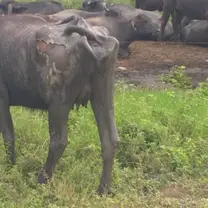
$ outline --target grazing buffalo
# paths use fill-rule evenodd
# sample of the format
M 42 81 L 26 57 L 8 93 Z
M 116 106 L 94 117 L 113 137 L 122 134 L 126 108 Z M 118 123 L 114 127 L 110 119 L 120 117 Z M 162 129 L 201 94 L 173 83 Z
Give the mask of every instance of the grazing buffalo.
M 145 10 L 152 11 L 159 10 L 157 11 L 162 11 L 163 9 L 163 0 L 135 0 L 135 7 L 138 8 Z
M 81 9 L 85 11 L 94 12 L 96 12 L 103 11 L 106 6 L 106 4 L 104 0 L 84 0 L 83 5 L 82 3 L 82 7 Z
M 161 39 L 163 38 L 164 30 L 169 19 L 170 15 L 172 15 L 172 20 L 174 32 L 174 39 L 177 40 L 180 33 L 181 27 L 181 22 L 184 16 L 185 18 L 189 20 L 193 19 L 204 20 L 208 20 L 208 0 L 163 0 L 163 12 L 161 26 Z
M 64 8 L 61 3 L 58 2 L 53 0 L 44 1 L 32 2 L 25 2 L 21 3 L 14 0 L 2 0 L 0 4 L 0 9 L 6 14 L 11 12 L 7 11 L 9 10 L 9 5 L 11 5 L 12 9 L 12 13 L 30 13 L 35 14 L 33 13 L 48 14 L 53 14 L 58 12 L 64 10 Z
M 3 135 L 5 146 L 10 158 L 12 164 L 15 164 L 15 138 L 12 118 L 10 112 L 10 106 L 23 106 L 35 109 L 42 109 L 48 111 L 50 142 L 48 157 L 42 171 L 39 173 L 38 178 L 39 183 L 46 183 L 51 178 L 56 165 L 62 155 L 67 144 L 67 126 L 69 113 L 75 104 L 79 107 L 80 105 L 87 106 L 88 101 L 90 100 L 98 127 L 102 147 L 103 169 L 102 175 L 98 192 L 101 194 L 110 194 L 110 188 L 111 176 L 114 160 L 114 156 L 119 139 L 116 125 L 114 112 L 113 89 L 114 89 L 113 80 L 114 67 L 117 55 L 119 43 L 114 37 L 108 36 L 103 28 L 95 27 L 91 27 L 85 20 L 78 16 L 74 16 L 66 23 L 61 24 L 47 23 L 43 18 L 33 15 L 18 15 L 16 16 L 5 16 L 0 18 L 1 30 L 0 39 L 0 129 Z
M 181 40 L 186 43 L 194 44 L 198 44 L 204 46 L 208 46 L 208 21 L 206 20 L 192 20 L 188 25 L 183 28 L 182 27 L 181 34 Z

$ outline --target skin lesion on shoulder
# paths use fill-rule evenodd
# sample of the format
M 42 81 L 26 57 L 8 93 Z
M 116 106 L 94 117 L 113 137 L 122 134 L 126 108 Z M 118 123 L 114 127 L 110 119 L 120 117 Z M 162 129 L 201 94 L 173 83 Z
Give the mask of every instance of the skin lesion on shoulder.
M 39 54 L 40 55 L 44 58 L 44 62 L 46 62 L 42 65 L 46 67 L 43 67 L 48 70 L 46 78 L 48 87 L 49 86 L 61 86 L 63 82 L 63 78 L 64 76 L 62 71 L 57 68 L 57 66 L 56 62 L 49 58 L 51 57 L 46 53 L 49 51 L 49 44 L 42 40 L 37 40 L 36 45 L 37 43 L 37 50 Z
M 54 62 L 53 61 L 52 66 L 49 70 L 47 78 L 50 86 L 51 84 L 52 86 L 57 85 L 61 85 L 63 82 L 63 75 L 61 70 L 60 72 L 60 70 L 56 68 L 56 63 Z

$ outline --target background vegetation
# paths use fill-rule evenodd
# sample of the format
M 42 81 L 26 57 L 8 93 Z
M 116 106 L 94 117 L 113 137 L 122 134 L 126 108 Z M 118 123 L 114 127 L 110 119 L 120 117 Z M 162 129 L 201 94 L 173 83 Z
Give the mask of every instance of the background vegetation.
M 56 169 L 53 180 L 48 185 L 38 185 L 36 177 L 37 172 L 45 161 L 47 155 L 49 139 L 47 113 L 38 111 L 33 111 L 20 107 L 11 107 L 16 134 L 17 165 L 11 168 L 6 164 L 3 140 L 0 140 L 0 169 L 1 173 L 0 182 L 0 208 L 24 207 L 36 208 L 53 208 L 64 207 L 91 208 L 104 207 L 108 208 L 183 207 L 208 207 L 208 97 L 208 84 L 204 83 L 196 90 L 191 89 L 189 81 L 184 74 L 177 70 L 166 77 L 162 77 L 163 81 L 172 83 L 178 89 L 172 90 L 152 91 L 145 89 L 139 89 L 121 82 L 116 84 L 115 103 L 116 117 L 121 141 L 116 158 L 112 184 L 116 194 L 115 198 L 98 197 L 95 192 L 99 182 L 102 164 L 99 137 L 91 108 L 71 112 L 69 127 L 69 144 Z M 78 7 L 78 1 L 64 1 L 68 7 Z
M 82 6 L 83 0 L 64 0 L 60 2 L 64 2 L 64 6 L 65 4 L 67 8 L 80 8 L 81 4 Z M 129 4 L 133 6 L 135 5 L 135 0 L 107 0 L 104 2 L 111 3 L 116 3 Z

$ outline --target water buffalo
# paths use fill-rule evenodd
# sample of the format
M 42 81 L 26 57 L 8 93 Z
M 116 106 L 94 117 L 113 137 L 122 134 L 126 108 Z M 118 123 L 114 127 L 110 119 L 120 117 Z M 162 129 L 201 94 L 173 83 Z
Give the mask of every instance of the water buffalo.
M 91 12 L 96 12 L 103 11 L 106 6 L 106 4 L 104 0 L 84 0 L 83 5 L 82 3 L 82 8 L 80 9 Z
M 11 5 L 12 7 L 12 13 L 30 13 L 35 14 L 33 13 L 48 14 L 53 14 L 58 12 L 64 10 L 64 8 L 61 3 L 58 2 L 53 0 L 49 0 L 34 2 L 25 2 L 21 3 L 14 0 L 2 0 L 0 4 L 0 8 L 5 14 L 9 13 L 8 10 L 8 5 Z
M 135 0 L 135 7 L 138 8 L 145 10 L 152 11 L 159 10 L 157 11 L 162 11 L 163 9 L 163 0 Z
M 115 15 L 116 13 L 118 17 L 124 19 L 129 20 L 136 17 L 139 13 L 140 14 L 138 19 L 141 24 L 139 25 L 144 27 L 143 30 L 145 31 L 143 34 L 142 39 L 153 40 L 157 40 L 159 36 L 160 27 L 161 23 L 161 16 L 160 12 L 156 11 L 148 11 L 140 9 L 136 9 L 128 5 L 120 4 L 113 4 L 107 7 L 108 13 L 112 13 L 112 16 L 117 16 Z M 168 22 L 166 29 L 164 32 L 164 39 L 167 40 L 172 36 L 173 30 L 172 26 L 170 22 Z M 150 34 L 154 34 L 154 36 L 150 36 L 146 35 L 149 33 Z M 142 30 L 140 30 L 140 39 L 141 37 Z
M 150 40 L 157 41 L 157 40 L 159 33 L 160 26 L 157 21 L 153 22 L 150 17 L 148 13 L 144 12 L 138 12 L 137 15 L 133 16 L 133 17 L 128 19 L 118 16 L 112 17 L 114 16 L 107 16 L 95 17 L 87 18 L 86 21 L 91 25 L 103 26 L 108 29 L 110 35 L 116 37 L 117 41 L 118 39 L 120 44 L 119 55 L 122 57 L 128 57 L 131 53 L 129 49 L 129 45 L 134 41 L 139 40 Z M 173 33 L 169 33 L 167 37 L 171 38 L 172 34 Z
M 119 55 L 122 57 L 126 57 L 130 55 L 130 51 L 128 47 L 133 41 L 138 40 L 152 40 L 157 41 L 159 35 L 160 29 L 160 18 L 161 16 L 159 12 L 143 11 L 145 10 L 137 9 L 133 8 L 127 5 L 117 4 L 111 4 L 106 10 L 101 13 L 97 12 L 90 12 L 75 10 L 68 10 L 62 11 L 56 14 L 48 15 L 50 20 L 61 21 L 72 15 L 76 14 L 86 18 L 86 21 L 91 25 L 98 26 L 102 26 L 108 29 L 110 35 L 115 37 L 119 40 L 120 46 Z M 172 29 L 172 25 L 169 23 L 165 30 L 165 39 L 168 40 L 172 37 L 173 30 Z
M 113 83 L 114 67 L 117 55 L 119 43 L 115 38 L 107 35 L 105 31 L 98 27 L 91 27 L 83 18 L 76 16 L 72 16 L 71 20 L 64 24 L 47 23 L 43 18 L 33 15 L 18 15 L 16 16 L 5 16 L 0 18 L 1 30 L 0 39 L 0 129 L 3 135 L 5 146 L 12 164 L 16 163 L 15 154 L 15 138 L 13 124 L 10 112 L 10 106 L 23 106 L 35 109 L 42 109 L 48 111 L 50 142 L 48 157 L 42 171 L 38 174 L 38 183 L 46 183 L 51 178 L 56 165 L 62 155 L 67 144 L 67 126 L 69 113 L 75 104 L 80 105 L 87 106 L 88 100 L 90 100 L 98 127 L 102 147 L 103 169 L 102 175 L 98 191 L 99 194 L 110 194 L 111 175 L 114 161 L 114 156 L 119 139 L 115 121 L 114 110 L 113 91 L 114 87 Z
M 208 21 L 206 20 L 192 20 L 188 25 L 183 28 L 182 27 L 181 34 L 181 40 L 186 43 L 197 44 L 204 46 L 208 46 Z
M 171 15 L 172 16 L 172 20 L 174 32 L 174 40 L 177 40 L 180 33 L 181 28 L 181 24 L 182 18 L 186 16 L 189 20 L 193 19 L 204 20 L 208 20 L 208 1 L 206 0 L 163 0 L 163 12 L 161 26 L 161 34 L 160 39 L 164 38 L 163 37 L 165 27 L 170 16 Z

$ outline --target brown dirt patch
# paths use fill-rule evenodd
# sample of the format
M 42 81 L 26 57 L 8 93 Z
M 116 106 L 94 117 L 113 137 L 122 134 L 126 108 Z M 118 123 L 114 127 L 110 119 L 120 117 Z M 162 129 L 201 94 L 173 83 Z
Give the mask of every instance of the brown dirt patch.
M 186 185 L 180 184 L 173 184 L 167 187 L 162 189 L 160 195 L 161 193 L 161 196 L 165 198 L 165 197 L 176 198 L 184 198 L 191 195 L 190 191 L 189 191 L 188 187 L 184 186 Z
M 179 66 L 184 64 L 187 68 L 187 74 L 193 78 L 193 84 L 196 85 L 200 82 L 205 80 L 208 76 L 208 48 L 200 47 L 199 46 L 187 45 L 182 43 L 168 42 L 157 42 L 141 41 L 137 41 L 139 42 L 134 42 L 131 46 L 132 53 L 129 58 L 125 59 L 120 59 L 118 63 L 120 67 L 124 67 L 128 70 L 123 70 L 117 69 L 116 72 L 118 79 L 123 78 L 129 82 L 144 87 L 157 88 L 161 88 L 168 87 L 168 85 L 164 85 L 160 80 L 160 74 L 167 74 L 171 70 L 173 66 L 177 65 Z
M 155 207 L 161 208 L 164 207 L 184 207 L 184 208 L 188 207 L 193 208 L 203 208 L 208 207 L 207 184 L 203 183 L 199 181 L 184 181 L 184 183 L 178 183 L 170 184 L 160 190 L 159 194 L 155 201 Z

